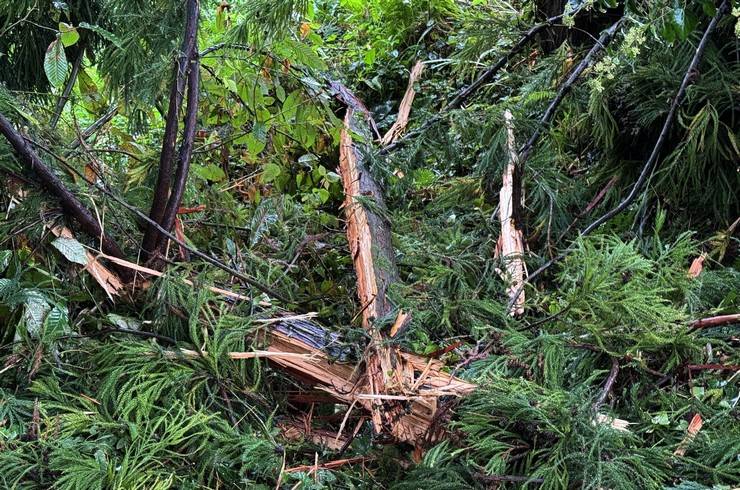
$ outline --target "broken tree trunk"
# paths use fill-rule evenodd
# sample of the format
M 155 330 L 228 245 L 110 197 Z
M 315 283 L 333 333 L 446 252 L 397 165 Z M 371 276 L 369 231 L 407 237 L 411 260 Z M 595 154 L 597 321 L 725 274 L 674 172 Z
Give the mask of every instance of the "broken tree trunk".
M 388 285 L 397 278 L 394 252 L 391 242 L 390 224 L 384 215 L 385 207 L 381 189 L 373 179 L 365 163 L 364 152 L 359 149 L 352 140 L 352 134 L 360 135 L 366 145 L 371 141 L 370 132 L 366 123 L 368 110 L 357 100 L 354 107 L 348 106 L 340 139 L 340 169 L 345 195 L 344 208 L 346 216 L 347 236 L 357 277 L 357 292 L 362 310 L 362 326 L 369 334 L 370 340 L 365 359 L 366 393 L 370 395 L 371 417 L 376 434 L 389 433 L 400 438 L 398 419 L 403 415 L 403 408 L 398 401 L 381 398 L 392 393 L 390 376 L 399 361 L 397 349 L 379 331 L 380 320 L 388 316 L 392 309 L 386 295 Z
M 391 435 L 395 440 L 419 445 L 438 441 L 441 433 L 433 431 L 439 398 L 445 396 L 459 397 L 469 394 L 475 389 L 474 385 L 458 379 L 442 371 L 444 365 L 441 361 L 424 357 L 394 349 L 395 362 L 389 375 L 396 382 L 385 386 L 394 388 L 381 393 L 373 392 L 372 377 L 358 369 L 355 365 L 349 363 L 346 351 L 342 348 L 337 334 L 328 333 L 321 326 L 306 320 L 287 319 L 274 324 L 269 336 L 267 351 L 284 354 L 288 353 L 303 354 L 294 356 L 284 355 L 269 357 L 269 362 L 286 370 L 307 384 L 326 392 L 335 400 L 351 406 L 355 403 L 370 413 L 376 430 L 375 420 L 377 409 L 392 408 L 397 405 L 404 410 L 395 414 L 397 418 L 388 421 L 381 417 L 382 434 Z M 372 351 L 365 361 L 368 370 Z
M 83 231 L 100 242 L 104 252 L 118 258 L 123 258 L 124 254 L 118 244 L 104 232 L 100 224 L 90 211 L 64 184 L 50 168 L 46 166 L 36 153 L 25 140 L 21 134 L 16 131 L 10 121 L 0 114 L 0 132 L 8 141 L 20 159 L 33 171 L 39 182 L 58 198 L 65 212 L 78 222 Z M 132 276 L 127 269 L 120 269 L 119 272 L 124 281 L 128 282 Z
M 389 388 L 383 393 L 373 392 L 367 374 L 367 361 L 356 366 L 352 357 L 352 351 L 343 344 L 341 336 L 310 320 L 311 315 L 293 315 L 286 312 L 280 317 L 259 321 L 265 325 L 264 351 L 228 353 L 231 359 L 266 358 L 274 366 L 287 372 L 310 388 L 326 393 L 326 401 L 314 397 L 313 402 L 343 403 L 350 407 L 354 405 L 371 414 L 390 402 L 404 408 L 392 422 L 390 430 L 382 432 L 399 441 L 419 445 L 432 444 L 439 440 L 444 431 L 435 423 L 439 397 L 462 397 L 472 392 L 476 386 L 443 372 L 443 361 L 393 349 L 394 362 L 387 374 L 392 378 L 385 386 Z M 147 275 L 162 276 L 161 272 L 119 259 L 103 256 L 116 264 Z M 250 297 L 215 287 L 208 287 L 211 291 L 235 301 L 253 301 Z M 173 356 L 197 357 L 209 353 L 179 349 Z M 284 436 L 291 438 L 300 437 L 300 433 L 293 426 Z M 399 314 L 400 324 L 407 316 Z M 146 281 L 140 281 L 140 287 L 146 287 Z M 193 285 L 188 279 L 182 278 L 183 282 Z M 260 306 L 270 307 L 269 302 Z
M 398 138 L 405 130 L 408 124 L 411 109 L 416 93 L 414 86 L 421 76 L 424 66 L 423 61 L 417 61 L 411 70 L 406 91 L 400 104 L 398 114 L 395 122 L 381 140 L 381 145 L 386 146 L 395 142 Z
M 392 307 L 386 295 L 390 284 L 397 279 L 395 256 L 391 241 L 391 231 L 381 190 L 370 174 L 365 157 L 370 148 L 359 149 L 351 135 L 359 135 L 366 146 L 371 141 L 369 123 L 371 117 L 360 101 L 351 95 L 344 121 L 340 144 L 340 169 L 345 195 L 344 209 L 346 215 L 348 240 L 357 277 L 357 291 L 362 311 L 362 325 L 371 338 L 364 357 L 364 370 L 355 381 L 350 372 L 334 374 L 325 390 L 349 402 L 356 402 L 368 410 L 376 433 L 419 446 L 434 440 L 433 423 L 440 396 L 468 394 L 474 386 L 441 373 L 440 361 L 425 359 L 403 352 L 379 329 L 380 321 L 392 313 Z M 391 331 L 395 334 L 408 319 L 408 314 L 400 312 Z M 292 359 L 275 359 L 277 363 L 292 362 Z M 322 369 L 319 375 L 324 376 L 332 371 Z M 281 345 L 285 350 L 290 346 Z
M 520 215 L 521 201 L 515 200 L 515 196 L 523 196 L 522 191 L 515 192 L 514 188 L 515 180 L 514 175 L 519 162 L 513 127 L 513 115 L 507 110 L 504 115 L 507 134 L 507 142 L 509 153 L 509 160 L 504 170 L 502 187 L 500 191 L 499 212 L 501 231 L 497 246 L 497 251 L 505 266 L 504 280 L 508 282 L 507 291 L 510 300 L 515 301 L 510 313 L 513 317 L 524 313 L 525 293 L 518 294 L 518 291 L 524 280 L 524 238 L 516 217 Z

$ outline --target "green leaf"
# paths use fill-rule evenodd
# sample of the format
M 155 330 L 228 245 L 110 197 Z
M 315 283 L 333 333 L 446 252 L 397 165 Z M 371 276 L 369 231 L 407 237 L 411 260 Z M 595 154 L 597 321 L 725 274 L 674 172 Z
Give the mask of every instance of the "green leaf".
M 194 173 L 205 180 L 208 180 L 214 182 L 218 182 L 224 180 L 226 176 L 224 172 L 221 168 L 214 164 L 210 164 L 206 166 L 200 165 L 195 165 L 192 169 Z
M 92 25 L 86 22 L 82 22 L 79 24 L 79 28 L 87 29 L 94 32 L 113 44 L 119 49 L 123 49 L 123 45 L 121 41 L 117 36 L 103 28 L 97 25 Z
M 58 304 L 56 304 L 48 313 L 44 321 L 44 327 L 43 331 L 45 340 L 51 340 L 67 333 L 70 331 L 69 324 L 69 318 L 67 308 Z
M 137 331 L 141 329 L 141 322 L 134 318 L 121 316 L 113 313 L 109 313 L 106 318 L 114 327 L 130 330 L 137 330 Z
M 52 242 L 52 245 L 71 262 L 83 265 L 87 265 L 87 258 L 85 249 L 78 241 L 73 238 L 68 238 L 60 237 Z
M 62 43 L 57 39 L 52 42 L 47 49 L 44 61 L 44 70 L 50 83 L 54 87 L 59 87 L 64 84 L 66 77 L 68 65 Z
M 61 34 L 60 38 L 64 47 L 68 47 L 76 44 L 80 37 L 80 36 L 75 27 L 60 21 L 59 26 L 59 30 Z
M 45 318 L 51 308 L 45 296 L 37 291 L 26 291 L 25 306 L 23 316 L 27 333 L 33 338 L 38 338 L 41 333 Z
M 670 421 L 667 413 L 665 412 L 661 412 L 656 415 L 652 417 L 652 423 L 656 425 L 659 425 L 666 426 L 670 425 Z
M 702 3 L 702 8 L 704 12 L 707 16 L 713 17 L 716 13 L 716 7 L 713 1 L 711 0 L 703 0 Z
M 366 52 L 364 56 L 364 62 L 367 67 L 372 67 L 376 59 L 376 49 L 372 48 Z
M 319 198 L 321 203 L 323 204 L 327 202 L 330 196 L 330 194 L 326 189 L 320 188 L 315 188 L 317 189 L 313 189 L 313 193 L 317 195 Z
M 272 182 L 280 175 L 282 170 L 280 166 L 272 163 L 269 163 L 264 166 L 263 170 L 262 179 L 263 182 Z

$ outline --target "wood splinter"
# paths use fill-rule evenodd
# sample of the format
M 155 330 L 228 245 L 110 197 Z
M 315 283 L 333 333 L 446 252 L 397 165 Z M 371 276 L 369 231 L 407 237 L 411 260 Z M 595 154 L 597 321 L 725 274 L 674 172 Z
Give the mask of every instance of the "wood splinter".
M 519 156 L 517 151 L 513 127 L 513 116 L 508 109 L 504 114 L 504 118 L 507 132 L 507 145 L 509 152 L 509 160 L 504 170 L 502 186 L 500 191 L 499 212 L 501 231 L 497 245 L 496 252 L 505 264 L 505 271 L 500 271 L 501 277 L 508 283 L 507 290 L 507 295 L 514 303 L 510 313 L 513 317 L 524 314 L 525 293 L 517 294 L 523 282 L 525 276 L 524 249 L 524 240 L 522 231 L 518 228 L 517 218 L 522 203 L 515 200 L 515 194 L 523 196 L 523 191 L 515 193 L 515 173 L 519 163 Z

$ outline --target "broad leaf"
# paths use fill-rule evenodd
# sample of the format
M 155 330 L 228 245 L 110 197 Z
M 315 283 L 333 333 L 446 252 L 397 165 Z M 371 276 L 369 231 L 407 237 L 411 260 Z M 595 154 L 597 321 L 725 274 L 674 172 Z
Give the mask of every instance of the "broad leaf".
M 48 312 L 44 321 L 44 329 L 43 331 L 45 340 L 52 340 L 57 338 L 62 335 L 66 334 L 70 331 L 69 324 L 69 318 L 67 308 L 61 305 L 57 304 Z
M 64 47 L 68 47 L 76 44 L 80 37 L 79 33 L 78 33 L 76 28 L 68 24 L 61 22 L 59 24 L 60 38 L 62 43 Z
M 85 249 L 78 241 L 73 238 L 68 238 L 60 237 L 52 242 L 52 245 L 71 262 L 83 265 L 87 265 L 87 258 Z
M 66 77 L 68 64 L 67 61 L 62 43 L 57 39 L 52 42 L 47 49 L 44 61 L 44 70 L 50 83 L 54 87 L 59 87 L 64 84 Z
M 10 260 L 12 256 L 12 251 L 8 250 L 4 250 L 0 251 L 0 273 L 4 271 L 6 269 L 10 262 Z

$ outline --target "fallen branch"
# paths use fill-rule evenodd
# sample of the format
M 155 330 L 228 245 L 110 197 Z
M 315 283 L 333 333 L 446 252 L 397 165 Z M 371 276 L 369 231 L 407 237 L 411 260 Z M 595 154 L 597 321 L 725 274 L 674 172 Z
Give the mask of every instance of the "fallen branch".
M 420 77 L 424 69 L 424 65 L 422 61 L 417 61 L 411 71 L 406 91 L 400 104 L 398 114 L 395 122 L 383 137 L 380 142 L 381 146 L 386 146 L 396 141 L 400 135 L 404 132 L 408 124 L 411 109 L 416 93 L 414 86 Z
M 66 157 L 70 156 L 72 153 L 80 144 L 98 131 L 114 117 L 118 114 L 119 108 L 117 104 L 113 104 L 108 111 L 82 132 L 79 136 L 69 147 L 69 150 L 63 155 Z
M 723 315 L 705 318 L 696 320 L 690 323 L 691 330 L 710 328 L 736 323 L 740 323 L 740 313 Z
M 104 232 L 99 222 L 92 214 L 64 184 L 49 167 L 44 164 L 36 153 L 27 143 L 22 135 L 15 130 L 9 121 L 0 113 L 0 131 L 10 144 L 20 159 L 34 172 L 40 183 L 50 191 L 54 196 L 58 198 L 63 208 L 71 217 L 77 221 L 83 230 L 92 237 L 99 240 L 105 253 L 123 259 L 124 255 L 118 244 Z M 125 281 L 130 278 L 125 271 L 120 271 Z
M 356 457 L 336 460 L 318 465 L 304 465 L 291 468 L 285 470 L 286 473 L 301 472 L 305 471 L 312 472 L 318 469 L 334 469 L 348 464 L 363 463 L 373 460 L 364 456 Z
M 519 151 L 519 167 L 521 168 L 525 163 L 543 132 L 549 125 L 559 106 L 569 92 L 585 70 L 592 65 L 596 57 L 610 42 L 621 25 L 624 19 L 620 18 L 601 34 L 599 38 L 584 58 L 570 73 L 567 79 L 560 87 L 556 95 L 552 100 L 541 117 L 536 129 L 527 142 L 522 147 Z
M 619 372 L 619 362 L 616 357 L 612 357 L 611 360 L 612 364 L 611 368 L 601 392 L 594 404 L 594 410 L 597 411 L 605 401 L 607 397 L 611 391 L 616 379 Z

